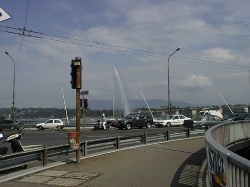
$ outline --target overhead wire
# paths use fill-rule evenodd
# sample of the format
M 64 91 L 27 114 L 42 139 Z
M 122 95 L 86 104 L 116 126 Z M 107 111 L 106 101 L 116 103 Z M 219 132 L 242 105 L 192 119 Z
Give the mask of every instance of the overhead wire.
M 21 43 L 20 44 L 18 57 L 17 66 L 17 68 L 20 60 L 20 58 L 22 47 L 23 41 L 24 33 L 26 25 L 28 13 L 30 0 L 28 0 L 28 3 L 26 11 L 25 20 L 23 30 L 22 29 L 23 33 L 20 35 L 22 36 L 21 39 Z
M 19 47 L 19 51 L 17 63 L 17 70 L 18 68 L 18 67 L 20 59 L 22 46 L 23 42 L 24 32 L 26 29 L 25 30 L 26 24 L 28 13 L 29 6 L 30 0 L 28 0 L 28 3 L 26 11 L 25 20 L 23 29 L 18 28 L 20 29 L 17 30 L 22 31 L 23 31 L 22 34 L 19 33 L 17 34 L 23 36 L 21 38 L 21 42 Z M 3 31 L 11 34 L 16 34 L 18 33 L 16 33 L 9 31 Z M 1 99 L 0 97 L 0 100 L 5 100 L 10 99 L 12 98 L 3 98 Z M 17 29 L 15 28 L 14 28 L 6 26 L 6 28 Z M 0 32 L 3 32 L 1 29 Z
M 24 29 L 7 26 L 0 26 L 9 29 L 21 31 L 22 33 L 19 32 L 7 31 L 0 30 L 0 32 L 6 32 L 12 34 L 20 35 L 33 38 L 42 39 L 58 42 L 89 47 L 105 50 L 110 50 L 120 52 L 128 53 L 138 55 L 146 56 L 156 58 L 162 58 L 166 59 L 170 55 L 157 52 L 153 52 L 151 51 L 132 48 L 121 46 L 106 44 L 99 42 L 92 41 L 74 38 L 67 37 L 56 35 L 47 34 L 42 32 L 32 31 L 34 30 L 28 30 L 24 27 Z M 232 68 L 242 70 L 250 69 L 250 67 L 240 65 L 236 64 L 228 64 L 212 61 L 200 59 L 196 59 L 187 57 L 183 57 L 174 55 L 171 60 L 201 64 L 212 66 L 217 66 L 225 68 Z M 31 34 L 26 34 L 29 33 L 33 33 L 33 35 Z M 80 42 L 84 42 L 85 43 L 80 43 Z M 88 44 L 83 44 L 86 43 Z

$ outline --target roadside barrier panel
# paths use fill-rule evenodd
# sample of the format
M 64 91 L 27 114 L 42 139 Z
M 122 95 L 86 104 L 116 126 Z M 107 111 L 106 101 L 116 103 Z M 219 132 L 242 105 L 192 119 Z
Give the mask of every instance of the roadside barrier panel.
M 242 187 L 250 187 L 250 161 L 232 152 L 232 150 L 235 151 L 242 149 L 242 145 L 250 146 L 245 142 L 249 140 L 250 134 L 250 121 L 235 121 L 237 122 L 232 122 L 220 124 L 208 129 L 205 135 L 206 150 L 208 163 L 208 175 L 209 183 L 210 187 L 224 186 L 231 187 L 241 186 Z

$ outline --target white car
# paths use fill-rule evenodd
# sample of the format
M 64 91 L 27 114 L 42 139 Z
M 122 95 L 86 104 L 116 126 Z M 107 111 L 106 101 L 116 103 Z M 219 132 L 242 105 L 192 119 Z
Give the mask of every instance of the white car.
M 169 127 L 174 126 L 178 126 L 183 125 L 184 121 L 185 120 L 192 119 L 190 118 L 189 118 L 183 115 L 168 115 L 160 119 L 154 119 L 153 121 L 155 126 L 160 127 L 165 126 Z
M 65 125 L 63 121 L 60 119 L 50 119 L 46 121 L 47 122 L 37 124 L 36 127 L 38 130 L 50 129 L 51 128 L 63 129 Z

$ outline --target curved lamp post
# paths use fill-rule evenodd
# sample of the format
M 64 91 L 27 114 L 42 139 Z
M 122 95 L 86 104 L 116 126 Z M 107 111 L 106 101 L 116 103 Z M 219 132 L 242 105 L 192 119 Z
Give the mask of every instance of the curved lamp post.
M 10 56 L 8 52 L 5 52 L 5 54 L 6 54 L 11 58 L 14 63 L 14 69 L 13 84 L 13 95 L 12 110 L 12 115 L 11 117 L 14 121 L 15 117 L 15 78 L 16 80 L 15 75 L 15 63 L 14 59 Z
M 171 107 L 170 96 L 170 90 L 169 75 L 169 62 L 170 58 L 173 54 L 181 49 L 179 46 L 168 58 L 168 112 L 170 116 L 171 111 Z

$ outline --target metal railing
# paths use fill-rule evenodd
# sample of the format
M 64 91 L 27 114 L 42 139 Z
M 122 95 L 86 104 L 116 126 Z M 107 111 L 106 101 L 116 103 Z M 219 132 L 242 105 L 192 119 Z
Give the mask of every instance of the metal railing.
M 224 123 L 213 127 L 207 131 L 205 136 L 206 140 L 206 148 L 208 164 L 208 171 L 209 185 L 213 187 L 217 186 L 238 187 L 236 186 L 246 187 L 250 187 L 250 161 L 234 153 L 234 152 L 239 150 L 245 147 L 249 147 L 250 129 L 250 121 L 238 121 L 234 122 Z
M 170 133 L 170 130 L 161 130 L 154 132 L 140 134 L 123 136 L 113 137 L 102 139 L 84 141 L 80 143 L 81 152 L 83 157 L 93 154 L 98 154 L 113 150 L 114 151 L 121 150 L 129 147 L 138 146 L 144 145 L 150 143 L 162 142 L 180 138 L 188 138 L 192 136 L 197 136 L 205 134 L 205 129 L 199 130 L 195 130 L 180 128 L 179 132 Z M 52 161 L 58 160 L 59 156 L 64 155 L 63 159 L 73 158 L 71 153 L 75 153 L 75 150 L 70 149 L 69 143 L 64 145 L 56 146 L 46 148 L 46 147 L 39 148 L 35 150 L 31 151 L 23 152 L 16 153 L 0 157 L 0 171 L 4 171 L 21 166 L 27 167 L 27 164 L 38 162 L 43 166 L 46 166 L 51 160 L 52 158 L 56 159 Z

